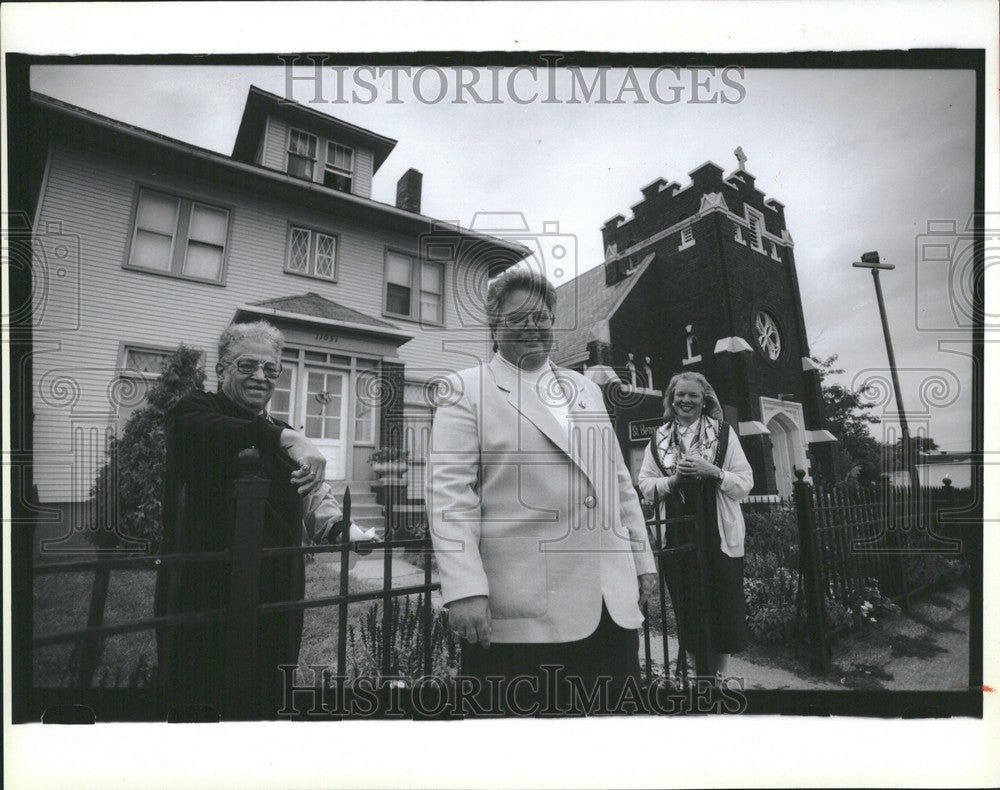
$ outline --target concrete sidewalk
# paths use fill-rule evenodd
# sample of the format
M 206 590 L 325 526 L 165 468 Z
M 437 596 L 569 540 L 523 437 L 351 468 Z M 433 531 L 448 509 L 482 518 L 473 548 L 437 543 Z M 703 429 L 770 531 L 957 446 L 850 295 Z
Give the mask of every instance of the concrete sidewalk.
M 970 602 L 968 582 L 963 579 L 942 590 L 924 596 L 912 605 L 909 614 L 903 614 L 884 620 L 869 630 L 841 645 L 835 645 L 830 675 L 842 687 L 856 689 L 914 690 L 924 691 L 959 690 L 969 687 L 969 652 Z
M 732 657 L 727 672 L 729 676 L 743 678 L 745 689 L 768 690 L 856 690 L 872 689 L 929 691 L 962 689 L 968 686 L 969 646 L 969 589 L 966 580 L 959 580 L 946 589 L 926 595 L 911 606 L 910 613 L 887 618 L 835 644 L 829 672 L 823 675 L 812 673 L 803 658 L 779 650 L 769 655 L 754 651 Z M 359 558 L 350 573 L 352 580 L 381 586 L 383 574 L 383 559 L 380 553 Z M 423 584 L 424 570 L 394 555 L 392 565 L 394 587 Z M 651 658 L 663 666 L 662 639 L 655 633 L 651 641 Z M 668 647 L 671 663 L 677 659 L 677 639 L 668 635 Z M 440 591 L 432 593 L 432 605 L 440 607 Z M 644 646 L 640 643 L 640 663 L 645 664 Z

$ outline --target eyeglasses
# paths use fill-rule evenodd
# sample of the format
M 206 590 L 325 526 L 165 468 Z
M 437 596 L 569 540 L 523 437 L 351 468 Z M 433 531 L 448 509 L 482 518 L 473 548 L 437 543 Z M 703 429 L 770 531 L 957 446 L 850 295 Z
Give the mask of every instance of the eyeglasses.
M 552 327 L 554 323 L 554 314 L 547 310 L 539 310 L 539 311 L 516 313 L 512 313 L 501 318 L 500 323 L 507 328 L 518 329 L 526 328 L 529 321 L 536 327 L 542 329 L 547 329 Z
M 233 362 L 238 372 L 243 375 L 254 375 L 258 369 L 262 369 L 265 377 L 272 380 L 279 378 L 282 372 L 282 364 L 269 361 L 262 361 L 246 358 L 241 358 Z

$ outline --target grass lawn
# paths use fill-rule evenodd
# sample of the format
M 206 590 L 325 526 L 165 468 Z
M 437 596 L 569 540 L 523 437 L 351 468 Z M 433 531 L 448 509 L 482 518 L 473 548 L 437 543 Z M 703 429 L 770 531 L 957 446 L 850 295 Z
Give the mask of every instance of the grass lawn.
M 38 576 L 34 582 L 33 599 L 34 633 L 38 636 L 85 627 L 94 579 L 93 571 Z M 123 687 L 143 684 L 157 663 L 155 637 L 151 630 L 124 634 L 107 638 L 94 679 L 94 686 Z M 155 572 L 144 570 L 119 570 L 111 574 L 104 621 L 106 625 L 129 622 L 152 617 Z M 300 654 L 300 665 L 324 665 L 336 670 L 339 607 L 323 607 L 305 610 L 303 639 Z M 59 687 L 73 685 L 76 646 L 71 643 L 35 648 L 34 653 L 34 682 L 36 687 Z M 316 561 L 306 564 L 306 599 L 330 596 L 339 593 L 339 564 Z M 357 622 L 372 606 L 371 601 L 348 605 L 348 623 Z M 350 580 L 349 591 L 353 593 L 380 589 L 380 585 Z M 312 681 L 309 673 L 301 680 Z

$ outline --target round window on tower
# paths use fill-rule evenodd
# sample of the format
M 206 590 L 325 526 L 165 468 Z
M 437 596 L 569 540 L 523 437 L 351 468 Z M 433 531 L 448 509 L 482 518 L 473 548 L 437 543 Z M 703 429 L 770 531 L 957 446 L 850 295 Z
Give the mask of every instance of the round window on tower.
M 778 359 L 782 350 L 782 339 L 777 323 L 771 314 L 764 310 L 759 310 L 755 313 L 753 326 L 754 334 L 758 348 L 767 359 L 774 361 Z

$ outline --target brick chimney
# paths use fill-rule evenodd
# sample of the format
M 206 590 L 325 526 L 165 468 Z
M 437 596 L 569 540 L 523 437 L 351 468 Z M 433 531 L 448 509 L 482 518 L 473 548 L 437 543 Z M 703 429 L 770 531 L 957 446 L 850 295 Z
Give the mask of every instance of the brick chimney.
M 415 213 L 420 213 L 421 207 L 422 173 L 411 167 L 403 175 L 397 183 L 396 207 Z

